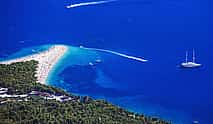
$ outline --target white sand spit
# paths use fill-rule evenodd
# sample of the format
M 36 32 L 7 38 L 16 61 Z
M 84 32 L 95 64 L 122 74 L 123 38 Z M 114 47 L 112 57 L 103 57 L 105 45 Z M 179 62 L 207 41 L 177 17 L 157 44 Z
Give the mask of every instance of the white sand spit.
M 17 62 L 23 62 L 33 60 L 35 60 L 39 62 L 37 69 L 37 74 L 36 74 L 39 83 L 46 84 L 47 77 L 51 70 L 61 57 L 67 52 L 68 48 L 67 46 L 63 45 L 55 45 L 51 47 L 48 50 L 38 53 L 24 57 L 19 58 L 11 60 L 5 61 L 0 62 L 0 64 L 9 64 Z

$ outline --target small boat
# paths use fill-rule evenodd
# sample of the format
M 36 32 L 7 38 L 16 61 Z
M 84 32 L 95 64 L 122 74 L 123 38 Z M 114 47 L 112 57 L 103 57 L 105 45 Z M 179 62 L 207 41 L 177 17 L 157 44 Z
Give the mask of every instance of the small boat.
M 186 57 L 185 62 L 181 63 L 181 66 L 185 68 L 196 68 L 201 66 L 201 64 L 195 62 L 195 53 L 193 49 L 193 61 L 191 62 L 192 61 L 188 61 L 188 53 L 186 50 Z
M 96 59 L 95 62 L 97 63 L 101 63 L 102 62 L 101 59 Z
M 84 46 L 80 45 L 79 48 L 84 48 Z
M 95 65 L 91 62 L 89 62 L 90 67 L 91 66 L 93 66 Z
M 36 52 L 36 50 L 34 49 L 32 49 L 32 52 Z
M 193 124 L 199 124 L 199 121 L 193 121 Z

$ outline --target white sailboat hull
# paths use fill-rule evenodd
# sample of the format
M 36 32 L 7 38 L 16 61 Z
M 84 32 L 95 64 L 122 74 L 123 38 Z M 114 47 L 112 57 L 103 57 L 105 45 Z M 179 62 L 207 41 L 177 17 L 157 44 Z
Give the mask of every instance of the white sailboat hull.
M 191 62 L 184 62 L 186 63 L 181 63 L 181 66 L 187 68 L 193 68 L 200 67 L 202 65 L 197 63 Z

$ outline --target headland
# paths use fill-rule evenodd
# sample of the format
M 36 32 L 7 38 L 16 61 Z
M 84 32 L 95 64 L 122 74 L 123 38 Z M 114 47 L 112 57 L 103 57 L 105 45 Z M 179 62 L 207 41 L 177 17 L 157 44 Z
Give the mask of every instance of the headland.
M 56 64 L 63 56 L 68 50 L 68 46 L 64 45 L 52 45 L 48 50 L 44 51 L 34 54 L 27 56 L 14 59 L 0 62 L 0 64 L 9 64 L 19 62 L 24 62 L 34 60 L 39 62 L 38 65 L 36 73 L 37 81 L 38 82 L 42 84 L 46 84 L 47 83 L 46 81 L 48 77 L 48 75 L 53 68 Z

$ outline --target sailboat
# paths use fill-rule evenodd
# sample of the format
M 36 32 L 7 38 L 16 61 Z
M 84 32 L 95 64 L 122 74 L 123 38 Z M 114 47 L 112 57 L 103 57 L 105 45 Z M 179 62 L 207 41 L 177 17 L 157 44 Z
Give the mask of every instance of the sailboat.
M 202 65 L 195 62 L 195 52 L 193 49 L 193 61 L 191 62 L 192 61 L 188 61 L 188 53 L 186 50 L 186 57 L 185 62 L 181 63 L 181 66 L 185 68 L 194 68 L 199 67 Z

